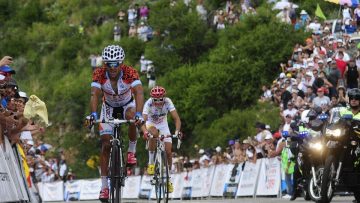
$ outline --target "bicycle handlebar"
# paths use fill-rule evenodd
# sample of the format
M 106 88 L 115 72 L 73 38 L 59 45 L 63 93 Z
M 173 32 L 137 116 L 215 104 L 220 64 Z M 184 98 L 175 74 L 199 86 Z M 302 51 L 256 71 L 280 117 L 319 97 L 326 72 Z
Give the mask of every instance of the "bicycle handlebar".
M 91 124 L 100 123 L 114 124 L 116 125 L 126 123 L 131 124 L 129 123 L 134 123 L 137 121 L 133 119 L 125 120 L 127 119 L 115 119 L 101 120 L 99 119 L 97 120 L 90 121 L 93 123 Z M 90 120 L 90 117 L 88 116 L 85 118 L 88 120 Z
M 177 135 L 168 135 L 170 136 L 161 135 L 158 137 L 153 137 L 155 136 L 149 133 L 148 138 L 156 138 L 162 140 L 165 138 L 169 137 L 174 138 L 178 139 L 177 140 L 177 149 L 179 149 L 181 145 L 181 141 Z

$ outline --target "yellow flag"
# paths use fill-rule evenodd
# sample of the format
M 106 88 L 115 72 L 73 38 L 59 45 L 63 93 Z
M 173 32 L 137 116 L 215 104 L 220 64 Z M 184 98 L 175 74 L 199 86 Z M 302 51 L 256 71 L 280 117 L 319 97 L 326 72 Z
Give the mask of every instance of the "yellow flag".
M 319 5 L 318 3 L 317 6 L 315 13 L 316 16 L 325 20 L 326 20 L 326 18 L 324 14 Z

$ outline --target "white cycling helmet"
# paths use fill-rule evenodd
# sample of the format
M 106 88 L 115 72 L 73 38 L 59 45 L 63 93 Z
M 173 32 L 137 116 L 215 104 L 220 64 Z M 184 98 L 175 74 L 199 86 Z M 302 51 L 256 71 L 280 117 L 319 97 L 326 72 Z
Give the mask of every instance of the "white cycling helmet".
M 125 53 L 121 46 L 115 45 L 110 45 L 106 47 L 105 47 L 102 53 L 102 58 L 103 62 L 115 61 L 121 63 L 122 63 L 125 58 Z

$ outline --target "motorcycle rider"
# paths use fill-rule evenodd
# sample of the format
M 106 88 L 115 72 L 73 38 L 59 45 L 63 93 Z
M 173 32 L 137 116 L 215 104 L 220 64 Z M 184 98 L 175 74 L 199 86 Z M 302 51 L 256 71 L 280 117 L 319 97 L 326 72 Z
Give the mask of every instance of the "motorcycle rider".
M 355 120 L 360 120 L 360 112 L 359 114 L 360 108 L 360 89 L 356 88 L 355 88 L 348 90 L 348 96 L 349 100 L 348 102 L 350 107 L 344 108 L 340 111 L 340 115 L 342 116 L 351 114 Z
M 312 124 L 316 124 L 316 126 L 320 124 L 317 121 L 317 117 L 321 112 L 321 108 L 314 108 L 312 109 L 304 110 L 301 115 L 301 120 L 296 123 L 292 123 L 291 127 L 296 133 L 296 130 L 298 134 L 296 137 L 292 137 L 292 140 L 296 143 L 292 144 L 291 148 L 296 160 L 297 160 L 300 146 L 301 145 L 303 144 L 304 139 L 311 139 L 314 137 L 318 136 L 319 133 L 314 130 Z M 301 170 L 298 164 L 300 164 L 296 161 L 295 160 L 295 164 L 293 176 L 293 193 L 290 199 L 290 201 L 294 201 L 298 196 L 300 196 L 301 191 L 299 187 L 299 182 L 303 176 L 308 172 L 304 171 L 301 171 L 303 170 L 310 167 L 308 162 L 304 162 Z M 305 199 L 309 199 L 309 197 L 305 197 Z
M 352 115 L 352 119 L 355 120 L 360 120 L 360 112 L 359 114 L 360 108 L 360 89 L 358 88 L 353 88 L 348 91 L 348 95 L 349 101 L 348 100 L 349 105 L 350 106 L 345 108 L 345 107 L 340 110 L 340 114 L 342 118 L 345 115 Z M 357 200 L 353 200 L 353 203 L 359 202 Z

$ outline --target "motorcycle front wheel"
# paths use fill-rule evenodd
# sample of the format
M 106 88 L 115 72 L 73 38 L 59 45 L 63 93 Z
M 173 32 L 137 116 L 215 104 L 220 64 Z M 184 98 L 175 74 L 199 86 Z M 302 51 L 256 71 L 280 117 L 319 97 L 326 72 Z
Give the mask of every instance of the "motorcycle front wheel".
M 331 202 L 333 196 L 334 190 L 333 180 L 336 173 L 335 164 L 335 158 L 334 156 L 330 154 L 326 159 L 324 168 L 321 181 L 320 200 L 316 201 L 319 203 L 327 203 Z

